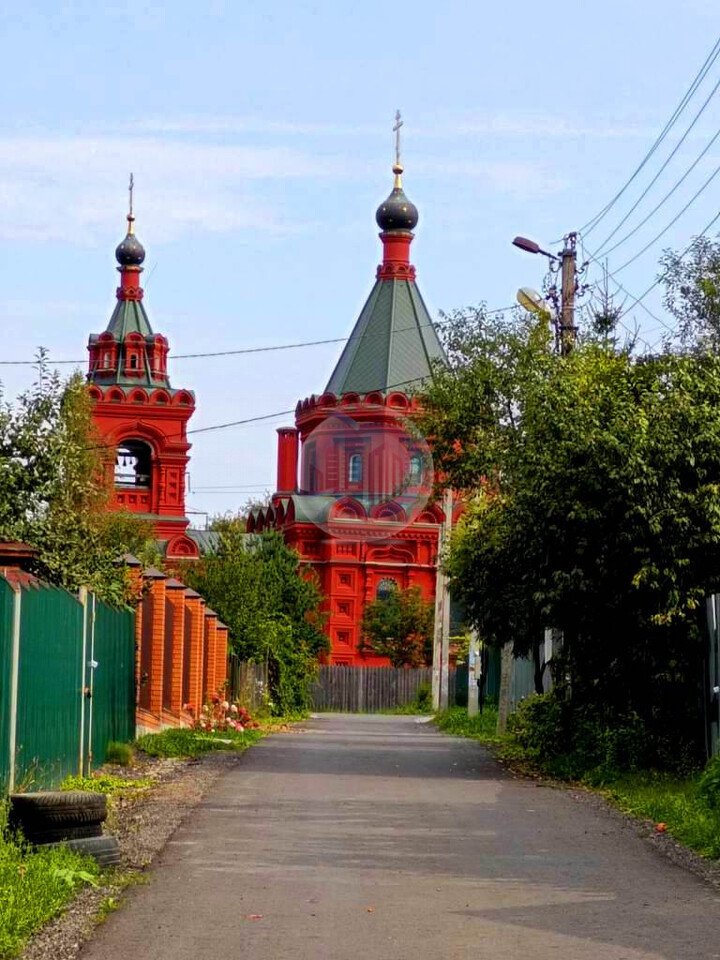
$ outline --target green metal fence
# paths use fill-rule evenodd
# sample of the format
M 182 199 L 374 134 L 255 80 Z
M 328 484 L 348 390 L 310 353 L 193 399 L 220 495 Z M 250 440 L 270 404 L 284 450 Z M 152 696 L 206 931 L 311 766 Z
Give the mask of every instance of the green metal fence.
M 68 592 L 22 576 L 10 582 L 0 577 L 0 792 L 16 789 L 40 789 L 55 786 L 69 773 L 84 773 L 104 761 L 108 741 L 128 741 L 134 736 L 134 633 L 132 612 L 109 609 L 93 596 L 83 593 L 79 599 Z

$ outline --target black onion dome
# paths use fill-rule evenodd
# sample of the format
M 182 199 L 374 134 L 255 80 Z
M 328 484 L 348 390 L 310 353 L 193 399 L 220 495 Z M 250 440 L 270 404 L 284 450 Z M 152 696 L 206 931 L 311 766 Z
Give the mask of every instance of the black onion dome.
M 381 230 L 385 231 L 400 230 L 409 231 L 414 229 L 418 222 L 419 216 L 417 208 L 406 196 L 400 183 L 399 173 L 396 169 L 396 184 L 390 195 L 379 207 L 376 213 L 376 221 Z
M 142 264 L 146 256 L 145 249 L 137 238 L 132 232 L 128 232 L 125 238 L 116 248 L 116 259 L 121 266 L 138 266 Z

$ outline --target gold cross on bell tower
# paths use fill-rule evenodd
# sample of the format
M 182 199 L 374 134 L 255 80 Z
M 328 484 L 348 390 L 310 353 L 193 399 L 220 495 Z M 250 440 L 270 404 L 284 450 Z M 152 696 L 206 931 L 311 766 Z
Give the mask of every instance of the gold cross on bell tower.
M 402 188 L 401 176 L 403 172 L 403 167 L 401 161 L 401 129 L 404 124 L 399 110 L 397 110 L 395 116 L 395 122 L 393 129 L 395 136 L 395 162 L 393 166 L 393 171 L 395 175 L 395 188 Z
M 129 179 L 129 208 L 127 218 L 129 226 L 128 231 L 129 234 L 133 234 L 134 230 L 133 200 L 134 188 L 134 177 L 131 171 Z

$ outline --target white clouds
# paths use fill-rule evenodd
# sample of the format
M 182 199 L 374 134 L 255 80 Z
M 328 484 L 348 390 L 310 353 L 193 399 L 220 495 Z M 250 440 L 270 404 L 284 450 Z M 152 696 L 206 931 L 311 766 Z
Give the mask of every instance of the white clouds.
M 158 238 L 168 238 L 189 227 L 218 231 L 253 229 L 283 230 L 282 217 L 256 200 L 247 184 L 255 180 L 315 177 L 327 174 L 327 161 L 294 150 L 241 146 L 218 146 L 193 143 L 165 142 L 158 138 L 103 136 L 77 137 L 46 134 L 0 138 L 0 201 L 4 215 L 0 224 L 0 237 L 35 239 L 67 239 L 73 235 L 69 225 L 82 229 L 85 240 L 92 242 L 94 231 L 117 219 L 119 200 L 130 169 L 136 174 L 138 205 L 145 223 Z
M 111 228 L 116 234 L 129 170 L 134 171 L 136 182 L 136 206 L 144 234 L 158 241 L 173 239 L 191 229 L 210 232 L 255 233 L 291 233 L 308 227 L 310 210 L 298 212 L 302 190 L 287 187 L 287 182 L 303 180 L 329 184 L 369 178 L 377 173 L 377 166 L 357 153 L 345 138 L 349 128 L 326 128 L 337 137 L 338 151 L 331 155 L 312 140 L 302 147 L 262 144 L 260 131 L 278 127 L 257 121 L 253 143 L 212 143 L 202 136 L 215 121 L 211 118 L 196 126 L 174 127 L 185 136 L 140 133 L 141 124 L 133 124 L 133 132 L 83 135 L 32 133 L 0 136 L 0 238 L 32 242 L 57 241 L 93 244 L 104 238 Z M 449 173 L 473 181 L 476 188 L 526 197 L 543 196 L 560 188 L 558 179 L 535 162 L 470 161 L 446 160 L 449 152 L 446 142 L 441 150 L 417 151 L 412 173 L 419 179 L 445 179 Z M 287 140 L 298 127 L 279 125 L 277 131 Z M 308 134 L 318 135 L 324 124 L 301 127 Z

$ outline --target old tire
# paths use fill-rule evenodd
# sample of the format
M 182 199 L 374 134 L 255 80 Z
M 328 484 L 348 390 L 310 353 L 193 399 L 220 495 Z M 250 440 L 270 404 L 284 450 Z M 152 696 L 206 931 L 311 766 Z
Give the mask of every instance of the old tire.
M 79 839 L 68 841 L 65 845 L 73 849 L 83 852 L 92 856 L 101 867 L 117 866 L 121 864 L 120 848 L 116 836 L 107 835 L 100 837 L 85 839 Z
M 36 827 L 26 825 L 22 827 L 24 838 L 29 842 L 38 846 L 68 841 L 102 837 L 102 827 L 100 823 L 84 825 L 70 825 L 54 828 L 43 825 Z
M 12 795 L 9 822 L 12 827 L 19 828 L 30 842 L 50 842 L 72 836 L 78 837 L 97 836 L 101 834 L 101 825 L 107 816 L 107 804 L 105 795 L 83 792 L 59 792 Z M 40 841 L 39 836 L 48 837 Z

